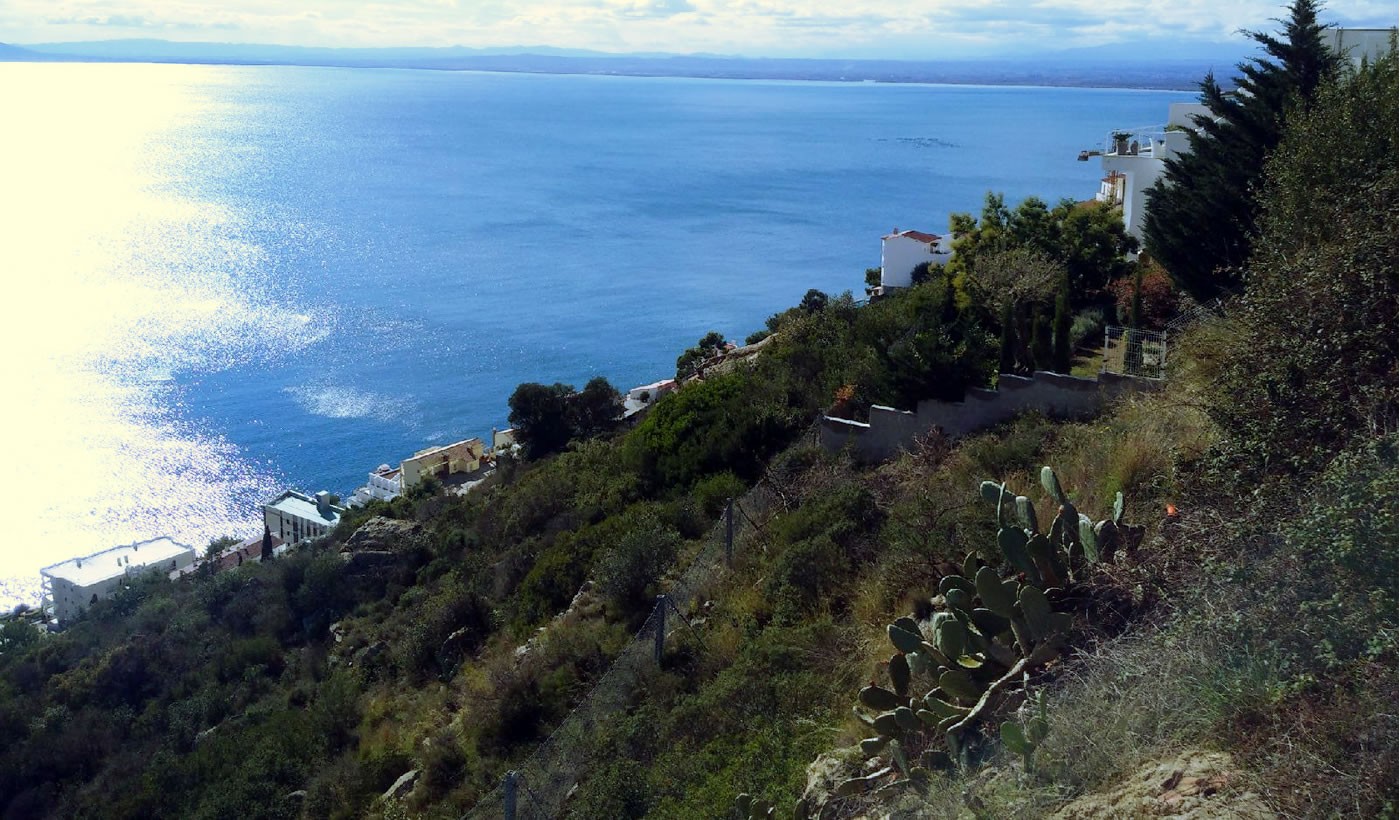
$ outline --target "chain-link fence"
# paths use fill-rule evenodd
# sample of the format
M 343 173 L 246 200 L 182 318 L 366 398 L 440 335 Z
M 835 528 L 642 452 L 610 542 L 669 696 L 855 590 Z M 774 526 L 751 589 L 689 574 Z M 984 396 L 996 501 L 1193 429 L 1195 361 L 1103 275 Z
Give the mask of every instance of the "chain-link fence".
M 587 695 L 540 746 L 493 791 L 480 800 L 464 818 L 520 820 L 557 817 L 571 792 L 592 763 L 591 753 L 605 722 L 628 707 L 644 678 L 656 670 L 667 639 L 703 641 L 703 636 L 692 626 L 686 615 L 705 586 L 725 572 L 734 554 L 763 537 L 762 528 L 774 504 L 774 495 L 763 482 L 743 496 L 730 503 L 721 519 L 704 539 L 703 546 L 681 573 L 670 580 L 648 618 Z
M 1102 368 L 1104 372 L 1155 379 L 1164 379 L 1166 374 L 1167 343 L 1165 334 L 1158 331 L 1139 330 L 1109 325 L 1105 330 L 1105 339 Z

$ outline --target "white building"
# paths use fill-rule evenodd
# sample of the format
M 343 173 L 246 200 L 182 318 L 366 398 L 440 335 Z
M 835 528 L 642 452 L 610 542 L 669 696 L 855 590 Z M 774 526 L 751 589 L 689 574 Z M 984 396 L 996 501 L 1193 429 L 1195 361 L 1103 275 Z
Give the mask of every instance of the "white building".
M 156 571 L 166 574 L 179 571 L 193 564 L 196 556 L 193 548 L 166 537 L 111 548 L 91 555 L 75 558 L 40 569 L 43 606 L 50 609 L 61 624 L 69 622 L 97 600 L 109 598 L 128 583 L 128 579 L 147 571 Z
M 292 490 L 288 490 L 275 499 L 263 505 L 265 525 L 270 532 L 289 545 L 294 545 L 304 540 L 324 536 L 336 527 L 345 508 L 331 504 L 329 493 L 324 491 L 316 493 L 314 497 Z
M 665 379 L 650 384 L 634 387 L 629 390 L 624 398 L 624 415 L 632 415 L 653 403 L 663 396 L 676 390 L 677 386 L 674 379 Z
M 1106 175 L 1097 198 L 1106 202 L 1106 194 L 1117 193 L 1122 209 L 1124 226 L 1129 234 L 1142 241 L 1146 204 L 1146 192 L 1164 173 L 1166 160 L 1189 152 L 1189 133 L 1196 129 L 1195 117 L 1210 114 L 1205 106 L 1197 103 L 1174 103 L 1170 105 L 1168 121 L 1165 125 L 1146 126 L 1116 131 L 1106 136 L 1102 156 L 1102 165 Z
M 386 501 L 392 501 L 402 493 L 402 485 L 401 480 L 402 472 L 400 468 L 394 468 L 387 464 L 381 464 L 377 469 L 369 474 L 367 484 L 357 489 L 349 504 L 351 506 L 362 506 L 375 499 Z
M 924 263 L 941 266 L 952 256 L 951 238 L 912 230 L 900 231 L 896 229 L 882 239 L 880 288 L 899 288 L 911 286 L 913 270 Z
M 1210 111 L 1200 103 L 1172 103 L 1166 124 L 1113 131 L 1106 137 L 1102 153 L 1102 165 L 1106 174 L 1097 197 L 1101 201 L 1111 201 L 1112 191 L 1122 191 L 1118 202 L 1122 205 L 1123 221 L 1128 233 L 1142 242 L 1146 205 L 1146 192 L 1164 173 L 1166 160 L 1190 152 L 1189 134 L 1197 129 L 1196 117 L 1210 117 Z M 1363 58 L 1373 61 L 1388 52 L 1395 29 L 1349 29 L 1331 28 L 1323 34 L 1324 43 L 1335 53 L 1358 65 Z
M 1389 53 L 1391 38 L 1397 33 L 1395 28 L 1379 29 L 1346 29 L 1333 27 L 1324 32 L 1323 39 L 1331 51 L 1347 59 L 1356 66 L 1364 59 L 1372 64 L 1379 58 Z
M 1111 172 L 1101 179 L 1100 189 L 1095 198 L 1097 202 L 1102 202 L 1114 206 L 1121 206 L 1123 202 L 1125 176 L 1118 172 Z

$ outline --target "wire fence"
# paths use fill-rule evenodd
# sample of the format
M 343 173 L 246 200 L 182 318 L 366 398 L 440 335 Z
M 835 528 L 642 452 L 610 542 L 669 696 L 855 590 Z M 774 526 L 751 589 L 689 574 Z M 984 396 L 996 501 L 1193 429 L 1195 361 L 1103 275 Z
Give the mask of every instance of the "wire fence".
M 1166 375 L 1167 344 L 1164 332 L 1133 329 L 1109 325 L 1105 330 L 1105 339 L 1102 368 L 1104 372 L 1154 379 L 1163 379 Z
M 1195 305 L 1183 311 L 1165 326 L 1164 331 L 1165 335 L 1169 337 L 1177 336 L 1199 322 L 1212 317 L 1222 317 L 1225 311 L 1223 302 L 1218 298 L 1208 303 Z
M 659 597 L 648 618 L 588 693 L 545 741 L 462 819 L 536 820 L 560 815 L 571 793 L 593 762 L 591 752 L 596 746 L 598 734 L 608 720 L 627 709 L 638 689 L 657 668 L 667 641 L 695 640 L 703 644 L 703 637 L 687 615 L 705 587 L 726 572 L 734 554 L 763 538 L 762 527 L 777 499 L 763 481 L 739 499 L 732 501 L 719 521 L 705 537 L 702 547 L 682 572 L 662 584 L 666 592 Z

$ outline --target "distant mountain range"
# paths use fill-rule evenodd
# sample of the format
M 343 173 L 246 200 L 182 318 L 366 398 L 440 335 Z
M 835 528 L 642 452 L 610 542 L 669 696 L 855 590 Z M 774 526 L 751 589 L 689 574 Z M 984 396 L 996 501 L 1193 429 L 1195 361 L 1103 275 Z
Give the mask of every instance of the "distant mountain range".
M 1248 53 L 1247 44 L 1191 45 L 1152 42 L 1059 51 L 1013 57 L 926 61 L 838 59 L 758 58 L 708 54 L 614 53 L 543 46 L 478 48 L 462 47 L 337 48 L 154 40 L 147 39 L 34 44 L 22 46 L 0 44 L 0 61 L 165 62 L 203 64 L 258 64 L 500 71 L 509 72 L 748 79 L 1049 85 L 1192 89 L 1209 69 L 1225 78 Z M 1160 58 L 1143 58 L 1143 54 L 1169 54 Z

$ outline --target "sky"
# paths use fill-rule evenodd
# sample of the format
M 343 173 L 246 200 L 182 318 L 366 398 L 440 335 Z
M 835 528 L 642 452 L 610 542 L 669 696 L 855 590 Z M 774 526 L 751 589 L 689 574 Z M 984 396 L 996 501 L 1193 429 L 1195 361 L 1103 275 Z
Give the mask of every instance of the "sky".
M 935 59 L 988 56 L 1150 41 L 1187 47 L 1243 41 L 1241 29 L 1272 29 L 1286 10 L 1280 0 L 1177 0 L 1157 3 L 1141 0 L 801 0 L 223 0 L 0 0 L 0 41 L 15 44 L 131 38 L 317 46 L 549 46 L 617 52 L 710 53 L 747 56 L 845 58 Z M 1389 27 L 1397 25 L 1395 0 L 1334 0 L 1323 8 L 1322 20 L 1350 27 Z

